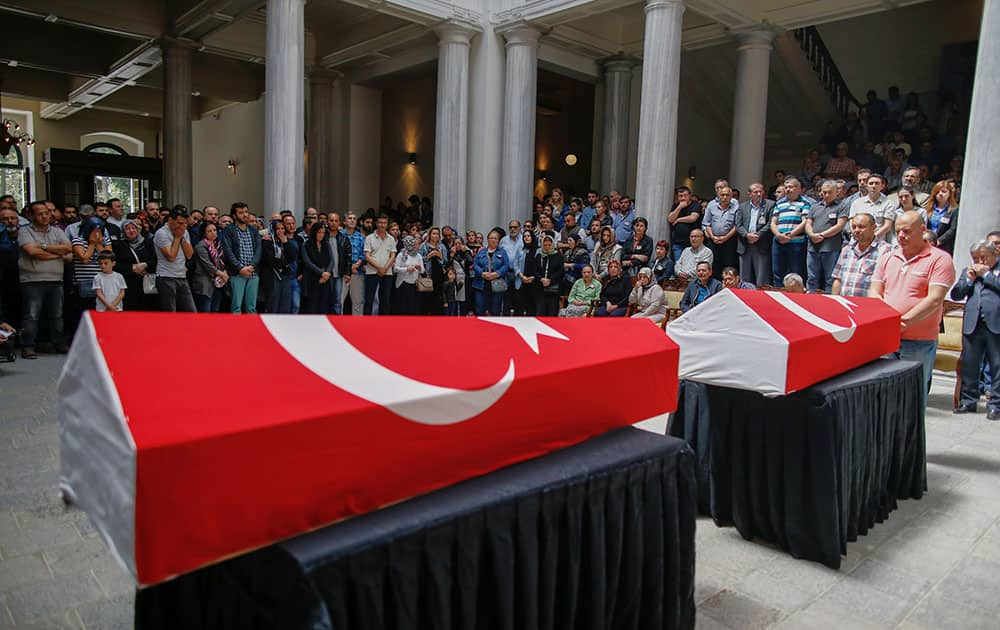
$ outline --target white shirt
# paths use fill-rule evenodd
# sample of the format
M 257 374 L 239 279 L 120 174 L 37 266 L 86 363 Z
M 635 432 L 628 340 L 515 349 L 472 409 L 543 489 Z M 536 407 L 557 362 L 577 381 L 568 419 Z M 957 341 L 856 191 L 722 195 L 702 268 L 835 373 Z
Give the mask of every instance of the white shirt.
M 394 264 L 394 269 L 396 277 L 395 286 L 398 287 L 403 283 L 415 284 L 418 276 L 424 271 L 424 266 L 422 258 L 419 254 L 410 255 L 403 251 L 397 255 Z M 415 267 L 414 271 L 407 271 L 407 267 Z
M 122 275 L 113 271 L 107 274 L 102 272 L 98 273 L 93 279 L 93 289 L 102 291 L 104 298 L 109 302 L 113 302 L 122 290 L 128 288 Z M 96 299 L 96 311 L 101 312 L 108 310 L 104 303 Z M 123 303 L 120 302 L 115 309 L 117 311 L 123 311 Z

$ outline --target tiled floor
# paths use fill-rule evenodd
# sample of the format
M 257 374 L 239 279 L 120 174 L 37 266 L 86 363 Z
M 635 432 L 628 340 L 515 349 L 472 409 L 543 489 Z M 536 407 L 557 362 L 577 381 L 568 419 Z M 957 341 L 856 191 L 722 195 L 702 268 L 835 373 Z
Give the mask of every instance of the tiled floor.
M 929 493 L 920 501 L 902 501 L 900 508 L 868 535 L 851 545 L 840 572 L 796 559 L 770 547 L 745 541 L 731 528 L 719 529 L 708 519 L 698 520 L 696 598 L 700 628 L 962 628 L 1000 628 L 1000 596 L 996 585 L 1000 563 L 1000 423 L 987 423 L 982 416 L 954 416 L 950 414 L 953 379 L 936 374 L 927 421 Z M 0 627 L 79 628 L 130 628 L 133 598 L 130 582 L 117 567 L 83 514 L 62 508 L 57 492 L 58 457 L 55 383 L 63 361 L 57 356 L 0 367 Z

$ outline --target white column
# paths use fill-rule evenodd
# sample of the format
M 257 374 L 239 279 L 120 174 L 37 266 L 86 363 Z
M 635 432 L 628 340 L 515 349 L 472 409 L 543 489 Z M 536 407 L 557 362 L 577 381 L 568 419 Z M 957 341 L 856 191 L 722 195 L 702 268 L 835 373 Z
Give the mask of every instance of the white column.
M 310 92 L 308 118 L 308 158 L 307 183 L 304 207 L 314 207 L 326 211 L 334 210 L 332 195 L 333 185 L 333 148 L 334 119 L 333 88 L 339 74 L 322 69 L 315 69 L 309 74 Z
M 332 206 L 335 210 L 344 211 L 351 209 L 348 202 L 350 181 L 349 174 L 350 128 L 351 112 L 350 85 L 343 77 L 334 81 L 332 88 L 331 105 L 330 168 L 331 185 L 329 193 Z
M 301 217 L 304 211 L 304 56 L 305 33 L 304 28 L 304 0 L 267 0 L 265 96 L 265 169 L 264 196 L 266 207 L 258 210 L 268 214 L 287 209 Z
M 645 24 L 636 193 L 636 205 L 638 212 L 649 220 L 650 234 L 654 240 L 667 237 L 669 229 L 666 220 L 672 202 L 676 163 L 676 148 L 682 16 L 685 8 L 682 0 L 646 0 L 645 8 L 646 20 Z
M 632 70 L 639 60 L 623 55 L 619 55 L 602 61 L 601 65 L 604 71 L 604 95 L 600 190 L 607 192 L 617 190 L 625 194 L 627 187 L 629 124 Z
M 501 198 L 499 212 L 502 218 L 529 216 L 532 208 L 535 158 L 535 141 L 537 94 L 537 53 L 540 31 L 529 23 L 519 23 L 503 29 L 502 33 L 506 40 L 506 69 L 504 99 L 504 117 L 501 167 Z M 483 226 L 483 231 L 494 226 Z
M 187 43 L 174 40 L 166 40 L 162 43 L 164 58 L 163 175 L 164 203 L 172 205 L 182 204 L 190 208 L 192 203 L 193 160 L 192 153 L 192 47 Z
M 742 191 L 747 191 L 750 184 L 762 180 L 767 114 L 769 71 L 770 59 L 775 32 L 767 28 L 760 28 L 735 34 L 739 42 L 736 78 L 729 178 L 730 183 Z
M 468 26 L 454 21 L 447 21 L 434 29 L 439 39 L 435 140 L 434 219 L 437 225 L 457 226 L 465 223 L 468 162 L 468 112 L 470 41 L 475 31 Z
M 996 158 L 1000 149 L 1000 43 L 996 36 L 1000 29 L 1000 2 L 996 0 L 985 0 L 983 9 L 964 164 L 958 231 L 953 252 L 956 265 L 960 271 L 971 263 L 969 248 L 976 241 L 984 238 L 988 232 L 1000 229 L 1000 215 L 996 208 L 997 192 L 1000 188 L 1000 170 Z
M 475 131 L 468 136 L 468 160 L 466 217 L 459 217 L 459 225 L 453 225 L 457 230 L 474 229 L 484 231 L 502 222 L 500 209 L 501 185 L 501 148 L 503 143 L 504 103 L 504 91 L 506 52 L 503 37 L 495 31 L 493 25 L 487 22 L 483 26 L 483 32 L 472 40 L 471 47 L 469 95 L 469 128 Z

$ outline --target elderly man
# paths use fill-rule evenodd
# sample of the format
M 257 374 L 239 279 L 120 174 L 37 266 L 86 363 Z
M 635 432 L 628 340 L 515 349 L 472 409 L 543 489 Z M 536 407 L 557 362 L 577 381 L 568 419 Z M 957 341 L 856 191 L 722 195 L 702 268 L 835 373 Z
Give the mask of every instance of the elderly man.
M 850 219 L 852 241 L 843 247 L 832 274 L 833 281 L 831 291 L 833 295 L 856 296 L 866 296 L 875 267 L 879 257 L 891 248 L 885 241 L 875 239 L 875 219 L 870 214 L 862 213 Z
M 775 205 L 774 201 L 765 198 L 765 191 L 762 183 L 756 182 L 749 186 L 749 198 L 740 204 L 739 219 L 736 228 L 738 237 L 737 252 L 740 258 L 740 274 L 759 285 L 771 283 L 771 253 L 772 235 L 770 229 L 771 216 Z
M 710 262 L 702 261 L 697 264 L 697 281 L 690 283 L 687 287 L 679 305 L 681 310 L 685 313 L 694 307 L 703 302 L 713 295 L 719 292 L 723 289 L 722 283 L 718 280 L 712 277 L 712 268 Z
M 682 253 L 675 266 L 675 273 L 681 280 L 690 280 L 695 277 L 697 264 L 701 262 L 707 262 L 711 268 L 714 259 L 713 252 L 704 245 L 704 234 L 702 230 L 698 229 L 693 229 L 690 234 L 690 247 L 685 248 Z
M 733 201 L 731 187 L 727 184 L 717 187 L 717 201 L 710 202 L 706 210 L 702 225 L 709 247 L 713 252 L 713 266 L 720 271 L 723 266 L 734 266 L 738 263 L 737 244 L 738 240 L 736 227 L 739 222 L 739 210 L 737 202 Z M 716 277 L 722 277 L 719 271 Z
M 1000 267 L 997 250 L 988 240 L 981 240 L 971 246 L 970 251 L 973 262 L 964 272 L 951 291 L 950 296 L 953 300 L 966 300 L 963 322 L 963 343 L 961 361 L 961 397 L 959 406 L 954 409 L 955 414 L 976 413 L 979 394 L 980 369 L 985 356 L 991 376 L 1000 374 Z M 987 411 L 987 419 L 993 421 L 1000 420 L 1000 378 L 993 377 L 991 381 Z
M 841 235 L 847 221 L 848 209 L 844 203 L 838 200 L 837 183 L 832 180 L 826 180 L 820 185 L 821 201 L 811 208 L 805 224 L 805 232 L 809 239 L 807 258 L 807 281 L 809 291 L 830 291 L 832 286 L 832 275 L 840 253 L 842 241 Z
M 796 273 L 789 273 L 784 276 L 782 283 L 782 285 L 786 292 L 791 293 L 798 293 L 800 294 L 805 293 L 805 288 L 802 277 Z
M 867 295 L 881 298 L 901 314 L 901 346 L 894 356 L 899 359 L 918 361 L 923 365 L 923 379 L 929 389 L 931 379 L 945 295 L 954 282 L 955 274 L 952 258 L 947 252 L 931 246 L 923 240 L 924 221 L 917 212 L 910 211 L 902 214 L 894 223 L 898 245 L 878 260 Z M 923 392 L 922 405 L 926 400 L 926 388 Z
M 801 275 L 805 273 L 805 219 L 809 215 L 812 203 L 802 193 L 801 181 L 795 177 L 787 177 L 784 182 L 785 196 L 777 201 L 771 220 L 771 231 L 774 236 L 772 248 L 772 272 L 774 284 L 778 285 L 786 273 L 795 273 Z
M 927 192 L 923 192 L 921 188 L 922 178 L 919 166 L 909 166 L 903 170 L 901 182 L 901 186 L 908 186 L 912 188 L 914 192 L 914 199 L 915 205 L 923 207 L 930 196 Z M 887 196 L 887 200 L 890 208 L 899 209 L 898 190 Z

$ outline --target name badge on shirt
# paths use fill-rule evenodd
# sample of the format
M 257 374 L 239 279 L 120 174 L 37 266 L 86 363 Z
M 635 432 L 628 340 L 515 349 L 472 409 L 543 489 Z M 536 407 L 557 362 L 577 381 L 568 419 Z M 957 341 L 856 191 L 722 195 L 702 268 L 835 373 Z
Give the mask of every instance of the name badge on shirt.
M 940 221 L 941 223 L 946 224 L 950 223 L 951 219 L 951 217 L 949 217 L 945 216 L 947 217 L 942 217 Z
M 832 213 L 828 215 L 829 220 L 830 219 L 837 219 L 837 215 L 836 213 Z

